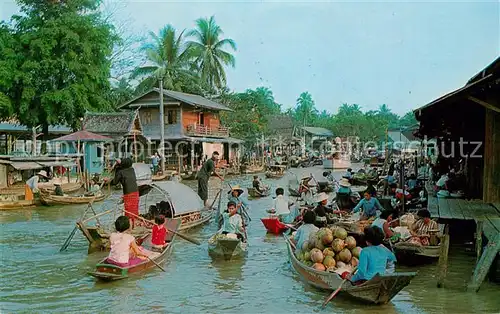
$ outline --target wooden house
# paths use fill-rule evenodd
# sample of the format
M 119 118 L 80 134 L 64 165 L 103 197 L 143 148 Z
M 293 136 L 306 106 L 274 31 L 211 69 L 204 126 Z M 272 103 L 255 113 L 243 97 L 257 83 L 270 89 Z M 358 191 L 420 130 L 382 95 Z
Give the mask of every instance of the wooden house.
M 473 276 L 468 286 L 470 290 L 477 291 L 490 268 L 498 268 L 500 263 L 497 256 L 500 249 L 500 57 L 469 80 L 463 87 L 445 95 L 414 111 L 416 117 L 420 124 L 417 135 L 422 138 L 437 140 L 438 157 L 436 166 L 439 173 L 446 173 L 452 168 L 457 169 L 464 174 L 465 199 L 436 198 L 430 195 L 428 207 L 431 215 L 447 226 L 444 241 L 446 249 L 440 258 L 439 285 L 443 282 L 446 273 L 448 237 L 448 226 L 453 236 L 472 235 L 473 231 L 468 232 L 464 226 L 476 225 L 476 245 L 478 260 Z M 487 240 L 487 246 L 483 241 L 482 234 Z M 456 233 L 452 233 L 454 225 Z
M 295 150 L 296 146 L 301 140 L 301 138 L 295 136 L 296 130 L 292 117 L 288 115 L 275 115 L 268 118 L 268 130 L 267 141 L 271 148 L 272 146 L 272 151 L 283 150 L 289 155 Z
M 304 126 L 297 130 L 296 131 L 296 136 L 301 136 L 305 142 L 304 144 L 306 149 L 314 149 L 312 150 L 322 149 L 323 150 L 330 149 L 330 146 L 326 143 L 330 142 L 331 143 L 334 138 L 332 131 L 325 128 L 319 127 L 314 127 Z
M 219 112 L 232 110 L 228 107 L 200 96 L 175 91 L 163 90 L 165 146 L 165 155 L 166 168 L 177 170 L 195 170 L 201 165 L 203 160 L 211 155 L 213 151 L 219 151 L 222 159 L 228 161 L 239 157 L 239 145 L 243 141 L 229 137 L 229 129 L 220 123 Z M 137 110 L 140 119 L 143 135 L 151 142 L 151 152 L 157 151 L 160 146 L 161 134 L 159 110 L 160 101 L 159 89 L 155 88 L 131 100 L 120 106 L 121 110 Z

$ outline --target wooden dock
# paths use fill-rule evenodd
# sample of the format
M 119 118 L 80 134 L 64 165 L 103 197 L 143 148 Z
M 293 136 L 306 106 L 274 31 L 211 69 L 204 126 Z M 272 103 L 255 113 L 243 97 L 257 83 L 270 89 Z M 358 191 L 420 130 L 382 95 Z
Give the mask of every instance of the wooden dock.
M 428 186 L 428 208 L 433 218 L 437 218 L 439 223 L 448 225 L 458 221 L 469 220 L 475 221 L 476 225 L 476 249 L 478 256 L 478 260 L 472 277 L 468 285 L 468 290 L 477 292 L 485 278 L 495 258 L 500 251 L 500 203 L 488 203 L 478 200 L 470 200 L 447 198 L 436 198 Z M 449 241 L 448 229 L 446 226 L 444 238 L 439 264 L 438 286 L 442 286 L 446 276 L 447 260 Z M 482 233 L 488 239 L 488 243 L 484 250 L 482 246 Z

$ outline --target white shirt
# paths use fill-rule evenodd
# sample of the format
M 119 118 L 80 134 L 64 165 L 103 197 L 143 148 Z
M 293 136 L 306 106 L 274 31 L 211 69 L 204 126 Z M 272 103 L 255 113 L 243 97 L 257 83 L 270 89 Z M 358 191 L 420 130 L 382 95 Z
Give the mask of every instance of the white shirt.
M 125 233 L 120 233 L 114 232 L 116 233 L 111 233 L 110 237 L 111 249 L 110 253 L 108 257 L 114 261 L 120 263 L 128 263 L 130 254 L 130 245 L 136 239 L 132 235 Z
M 273 208 L 276 212 L 277 215 L 283 215 L 290 214 L 290 211 L 288 206 L 288 202 L 284 197 L 283 195 L 278 195 L 274 201 Z
M 26 182 L 26 183 L 30 188 L 33 192 L 37 192 L 38 191 L 38 187 L 39 177 L 40 176 L 37 175 L 33 176 L 29 179 Z

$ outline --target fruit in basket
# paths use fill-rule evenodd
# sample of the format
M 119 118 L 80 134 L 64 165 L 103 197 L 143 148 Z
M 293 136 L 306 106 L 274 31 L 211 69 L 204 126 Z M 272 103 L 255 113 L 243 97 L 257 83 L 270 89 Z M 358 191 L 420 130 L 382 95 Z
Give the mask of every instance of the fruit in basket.
M 303 251 L 307 251 L 309 248 L 309 243 L 308 241 L 304 241 L 304 243 L 302 245 L 301 250 Z
M 343 240 L 347 238 L 348 235 L 346 230 L 343 228 L 340 227 L 335 229 L 335 233 L 334 234 L 335 238 L 339 238 Z
M 323 254 L 326 258 L 326 256 L 330 256 L 334 257 L 335 256 L 335 252 L 330 248 L 326 248 L 323 250 Z
M 317 239 L 316 242 L 315 247 L 320 250 L 322 251 L 326 248 L 325 247 L 321 239 Z
M 320 271 L 326 271 L 326 267 L 321 263 L 314 263 L 312 267 L 317 270 Z
M 347 267 L 346 266 L 346 264 L 345 263 L 341 261 L 337 261 L 336 263 L 336 267 L 339 269 Z
M 345 245 L 344 240 L 337 238 L 335 239 L 334 239 L 332 243 L 332 247 L 333 251 L 337 253 L 341 251 L 344 247 Z
M 328 228 L 321 228 L 318 232 L 318 238 L 322 241 L 324 245 L 328 245 L 332 243 L 333 239 L 333 235 L 332 231 Z
M 361 247 L 355 247 L 355 248 L 351 250 L 353 256 L 357 258 L 359 258 L 361 251 L 362 250 Z
M 305 251 L 304 254 L 304 261 L 310 261 L 311 259 L 310 251 Z
M 323 261 L 323 264 L 326 268 L 335 267 L 336 263 L 335 259 L 331 256 L 326 256 Z
M 339 253 L 339 257 L 340 261 L 344 262 L 345 263 L 349 263 L 351 261 L 352 255 L 351 251 L 349 249 L 345 248 Z
M 312 249 L 310 253 L 310 257 L 311 261 L 316 263 L 320 263 L 323 261 L 324 257 L 322 251 L 316 248 L 314 249 Z
M 358 266 L 359 262 L 359 261 L 356 257 L 352 257 L 350 264 L 353 268 L 354 267 Z
M 354 237 L 350 236 L 348 236 L 345 240 L 345 245 L 349 250 L 350 248 L 350 250 L 355 248 L 356 246 L 356 241 Z

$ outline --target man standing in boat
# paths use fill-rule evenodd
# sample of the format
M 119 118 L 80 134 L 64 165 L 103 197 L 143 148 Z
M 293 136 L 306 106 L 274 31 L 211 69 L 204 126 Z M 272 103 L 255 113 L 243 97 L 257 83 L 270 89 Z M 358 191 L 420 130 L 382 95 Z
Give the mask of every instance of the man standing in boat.
M 131 221 L 131 225 L 134 229 L 135 216 L 139 216 L 139 195 L 137 181 L 134 168 L 132 166 L 133 163 L 131 158 L 125 158 L 123 159 L 117 159 L 115 164 L 113 168 L 116 170 L 114 178 L 111 181 L 111 185 L 116 185 L 120 183 L 122 185 L 125 214 Z M 105 179 L 106 182 L 110 179 Z
M 208 184 L 210 176 L 214 173 L 221 181 L 225 181 L 220 175 L 215 172 L 215 165 L 218 160 L 219 154 L 217 151 L 214 151 L 211 158 L 206 161 L 198 172 L 197 174 L 198 186 L 198 194 L 203 201 L 205 207 L 208 207 Z

